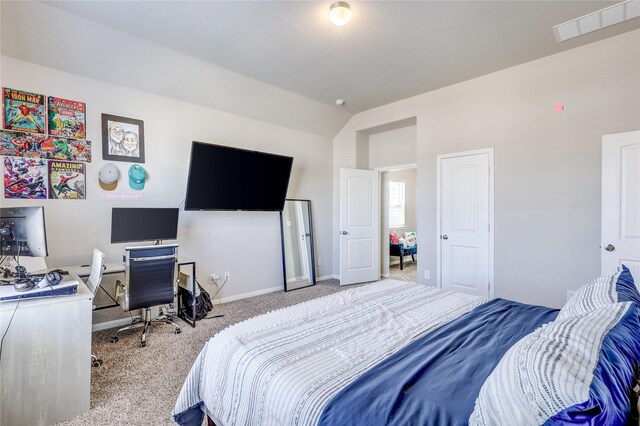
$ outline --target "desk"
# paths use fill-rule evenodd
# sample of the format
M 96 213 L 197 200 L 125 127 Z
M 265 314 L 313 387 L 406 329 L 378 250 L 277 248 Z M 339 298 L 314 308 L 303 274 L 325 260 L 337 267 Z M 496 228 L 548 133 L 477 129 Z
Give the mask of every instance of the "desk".
M 181 266 L 189 266 L 192 268 L 191 275 L 193 277 L 191 294 L 196 294 L 196 264 L 195 260 L 183 257 L 178 257 L 177 264 L 177 271 L 179 274 Z M 195 298 L 192 307 L 192 314 L 190 318 L 185 315 L 181 314 L 181 300 L 178 296 L 177 305 L 177 316 L 195 329 L 196 323 L 195 317 L 196 311 Z M 90 274 L 91 265 L 85 265 L 81 266 L 64 266 L 59 268 L 67 271 L 71 274 L 75 273 L 80 277 L 88 277 Z M 103 275 L 124 273 L 126 268 L 124 263 L 119 262 L 117 263 L 106 263 L 104 266 Z M 121 306 L 117 304 L 96 307 L 95 310 L 100 310 Z
M 15 313 L 3 344 L 1 364 L 2 373 L 0 379 L 0 425 L 49 425 L 75 416 L 90 410 L 90 375 L 92 294 L 79 278 L 70 273 L 70 278 L 78 280 L 77 293 L 73 295 L 5 302 L 0 305 L 0 330 L 4 333 L 11 317 Z

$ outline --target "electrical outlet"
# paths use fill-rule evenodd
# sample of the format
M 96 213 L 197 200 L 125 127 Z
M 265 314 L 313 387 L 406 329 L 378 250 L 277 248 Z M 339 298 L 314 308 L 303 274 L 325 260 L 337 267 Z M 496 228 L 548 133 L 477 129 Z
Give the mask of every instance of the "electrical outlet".
M 210 275 L 210 284 L 217 284 L 217 280 L 219 280 L 220 276 L 216 273 L 214 273 Z
M 228 281 L 230 278 L 230 272 L 224 272 L 224 276 L 226 281 Z
M 430 270 L 424 270 L 424 279 L 430 279 Z

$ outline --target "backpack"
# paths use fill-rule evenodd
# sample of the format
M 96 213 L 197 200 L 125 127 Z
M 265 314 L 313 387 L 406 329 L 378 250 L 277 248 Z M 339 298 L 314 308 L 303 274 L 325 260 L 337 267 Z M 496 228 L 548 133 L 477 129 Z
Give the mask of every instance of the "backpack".
M 200 294 L 195 298 L 196 316 L 195 320 L 197 321 L 206 317 L 213 307 L 209 293 L 198 284 Z M 190 292 L 180 288 L 179 294 L 181 315 L 185 316 L 191 320 L 193 320 L 192 315 L 193 296 Z

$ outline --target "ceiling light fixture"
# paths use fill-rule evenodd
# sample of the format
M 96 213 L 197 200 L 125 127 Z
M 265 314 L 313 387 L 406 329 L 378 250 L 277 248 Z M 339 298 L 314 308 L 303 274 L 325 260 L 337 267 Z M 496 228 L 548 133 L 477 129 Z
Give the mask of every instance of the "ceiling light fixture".
M 342 26 L 349 22 L 351 15 L 350 5 L 346 2 L 339 1 L 335 2 L 330 6 L 329 19 L 334 25 L 338 26 Z
M 342 99 L 337 99 L 334 101 L 337 106 L 343 106 L 345 103 L 346 102 Z
M 636 18 L 640 16 L 640 0 L 628 0 L 614 5 L 563 23 L 553 27 L 553 29 L 557 42 L 561 42 L 610 26 L 629 20 Z

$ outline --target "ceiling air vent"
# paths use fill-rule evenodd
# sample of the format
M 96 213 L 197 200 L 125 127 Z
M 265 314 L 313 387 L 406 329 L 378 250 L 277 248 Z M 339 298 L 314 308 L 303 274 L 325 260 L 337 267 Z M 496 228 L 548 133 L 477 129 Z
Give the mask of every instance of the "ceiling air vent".
M 553 29 L 557 42 L 561 42 L 610 26 L 629 20 L 636 18 L 640 16 L 640 0 L 629 0 L 620 3 L 563 23 L 553 27 Z

